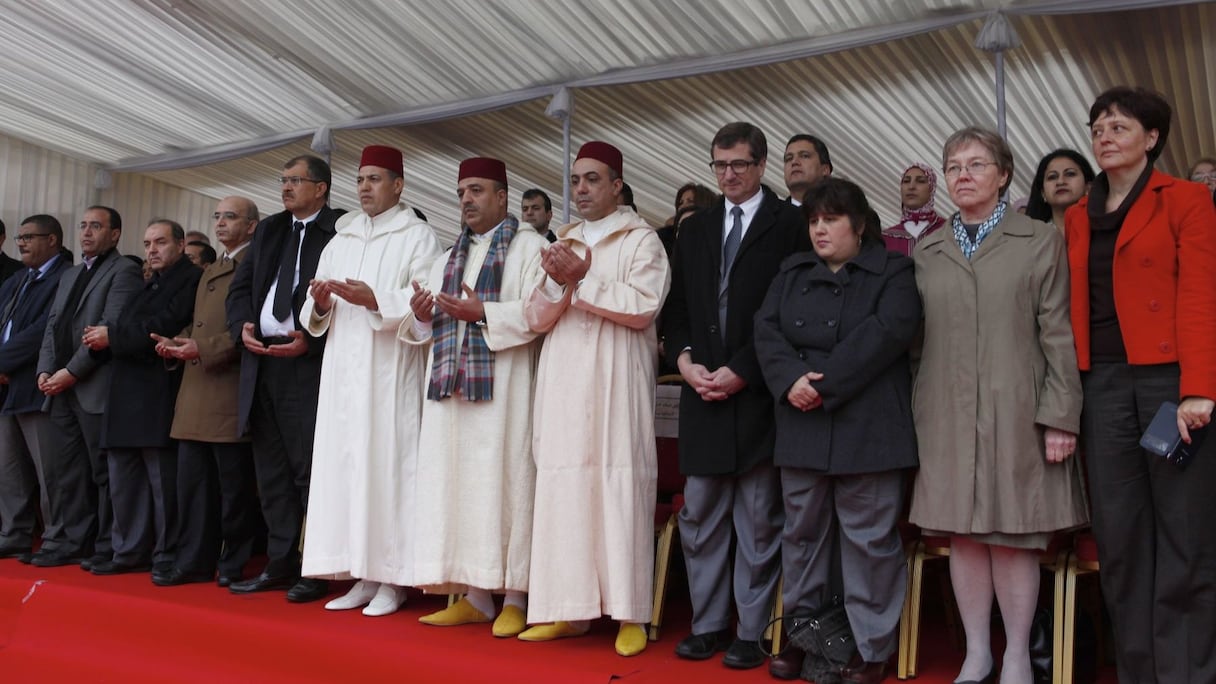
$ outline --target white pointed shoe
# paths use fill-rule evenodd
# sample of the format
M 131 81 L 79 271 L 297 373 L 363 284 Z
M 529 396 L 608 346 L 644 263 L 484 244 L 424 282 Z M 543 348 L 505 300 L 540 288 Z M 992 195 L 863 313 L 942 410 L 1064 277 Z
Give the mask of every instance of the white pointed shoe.
M 375 596 L 363 611 L 363 615 L 373 617 L 389 615 L 397 611 L 406 600 L 406 593 L 404 588 L 388 584 L 381 584 Z
M 344 595 L 328 602 L 324 606 L 326 610 L 348 610 L 357 608 L 367 605 L 377 594 L 380 583 L 360 580 Z

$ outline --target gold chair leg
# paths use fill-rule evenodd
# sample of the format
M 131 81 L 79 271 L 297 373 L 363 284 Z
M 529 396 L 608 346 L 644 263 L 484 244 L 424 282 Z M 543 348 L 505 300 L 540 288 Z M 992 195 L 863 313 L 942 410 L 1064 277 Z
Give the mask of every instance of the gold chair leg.
M 777 619 L 783 617 L 783 585 L 784 579 L 782 575 L 779 580 L 776 590 L 776 594 L 771 615 L 770 623 L 765 632 L 764 637 L 769 638 L 771 644 L 770 653 L 774 656 L 780 653 L 781 649 L 782 633 L 782 623 Z
M 908 569 L 906 582 L 905 597 L 902 608 L 900 621 L 897 669 L 897 679 L 908 679 L 908 666 L 909 646 L 911 635 L 912 598 L 916 590 L 915 581 L 916 563 L 915 559 L 921 543 L 916 541 L 910 544 L 907 551 L 907 559 Z
M 1060 682 L 1073 682 L 1073 664 L 1076 609 L 1076 581 L 1078 570 L 1078 562 L 1075 553 L 1070 553 L 1067 561 L 1066 570 L 1063 613 L 1064 617 L 1063 632 L 1061 638 L 1061 646 L 1058 660 L 1060 677 Z
M 906 678 L 912 678 L 917 675 L 918 662 L 919 634 L 923 586 L 923 579 L 924 561 L 926 557 L 923 543 L 919 543 L 913 561 L 913 588 L 909 619 L 910 628 L 908 642 L 908 649 L 906 657 Z
M 1071 553 L 1067 550 L 1061 550 L 1057 555 L 1053 570 L 1054 587 L 1053 596 L 1053 655 L 1052 678 L 1053 684 L 1064 684 L 1062 657 L 1063 659 L 1064 612 L 1068 558 Z
M 673 541 L 677 524 L 676 515 L 672 514 L 664 525 L 656 544 L 655 573 L 652 612 L 652 618 L 649 629 L 649 641 L 656 641 L 659 635 L 670 566 L 670 559 Z

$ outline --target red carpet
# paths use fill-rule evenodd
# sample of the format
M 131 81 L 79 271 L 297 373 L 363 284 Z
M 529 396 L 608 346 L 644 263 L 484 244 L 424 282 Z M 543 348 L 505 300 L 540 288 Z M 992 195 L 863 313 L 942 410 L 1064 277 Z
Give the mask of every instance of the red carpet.
M 589 636 L 548 643 L 529 643 L 491 637 L 488 624 L 443 629 L 419 625 L 416 618 L 444 606 L 445 598 L 412 593 L 404 610 L 384 618 L 366 618 L 357 611 L 327 612 L 317 603 L 295 605 L 285 602 L 282 591 L 239 597 L 208 583 L 161 589 L 152 585 L 147 574 L 97 578 L 74 567 L 42 569 L 0 559 L 0 682 L 85 682 L 470 682 L 603 684 L 620 679 L 630 683 L 705 684 L 773 681 L 764 668 L 743 672 L 726 669 L 716 660 L 694 663 L 678 660 L 671 651 L 687 630 L 689 612 L 683 587 L 673 586 L 661 639 L 636 658 L 623 659 L 614 653 L 615 624 L 607 620 L 596 621 Z M 963 654 L 946 645 L 943 626 L 927 611 L 918 684 L 950 683 Z

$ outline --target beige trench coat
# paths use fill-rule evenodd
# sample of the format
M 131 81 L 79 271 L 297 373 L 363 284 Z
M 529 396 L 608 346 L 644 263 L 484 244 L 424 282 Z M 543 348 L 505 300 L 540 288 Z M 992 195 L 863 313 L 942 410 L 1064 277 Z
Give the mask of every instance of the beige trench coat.
M 1069 277 L 1063 238 L 1054 227 L 1009 211 L 968 262 L 956 242 L 949 225 L 920 242 L 914 254 L 917 284 L 924 304 L 924 338 L 912 396 L 921 465 L 915 483 L 910 521 L 926 529 L 965 534 L 1048 532 L 1083 525 L 1089 517 L 1076 456 L 1054 465 L 1045 460 L 1044 425 L 1075 433 L 1079 430 L 1082 396 L 1069 317 Z

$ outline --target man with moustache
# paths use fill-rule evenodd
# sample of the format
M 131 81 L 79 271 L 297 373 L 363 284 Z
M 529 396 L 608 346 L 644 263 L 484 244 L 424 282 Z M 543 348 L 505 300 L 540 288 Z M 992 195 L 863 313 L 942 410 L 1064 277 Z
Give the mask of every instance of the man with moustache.
M 411 281 L 422 278 L 441 249 L 433 231 L 400 199 L 404 188 L 402 152 L 394 148 L 374 144 L 363 149 L 356 183 L 362 209 L 338 220 L 335 237 L 324 249 L 299 318 L 312 337 L 329 336 L 321 373 L 314 456 L 302 569 L 304 577 L 359 580 L 346 595 L 328 602 L 326 609 L 341 610 L 365 606 L 363 615 L 382 616 L 395 612 L 405 600 L 404 586 L 412 584 L 411 510 L 424 377 L 425 349 L 397 342 L 397 329 L 410 313 Z
M 521 222 L 507 211 L 508 186 L 505 163 L 494 158 L 469 158 L 459 165 L 457 193 L 461 203 L 463 228 L 457 244 L 430 268 L 428 282 L 439 294 L 417 284 L 411 301 L 412 315 L 401 324 L 400 336 L 406 343 L 429 347 L 427 397 L 422 412 L 414 523 L 416 541 L 415 584 L 430 592 L 466 594 L 456 604 L 419 619 L 425 624 L 441 626 L 491 622 L 494 637 L 513 637 L 525 629 L 535 477 L 532 449 L 533 387 L 541 337 L 527 326 L 523 299 L 546 277 L 539 261 L 547 242 L 530 224 Z M 503 609 L 497 616 L 491 592 L 505 593 Z
M 279 180 L 285 210 L 261 221 L 230 285 L 226 305 L 229 330 L 236 344 L 243 346 L 238 407 L 238 432 L 251 435 L 257 483 L 268 532 L 267 548 L 268 562 L 260 576 L 228 585 L 233 594 L 287 589 L 287 599 L 296 603 L 320 599 L 329 591 L 326 581 L 300 577 L 299 549 L 304 514 L 307 508 L 324 337 L 306 336 L 299 326 L 299 313 L 323 249 L 334 235 L 334 225 L 341 213 L 328 207 L 331 172 L 328 164 L 318 157 L 306 155 L 289 159 Z
M 595 140 L 583 145 L 572 168 L 571 184 L 582 220 L 559 228 L 557 242 L 548 248 L 541 262 L 547 278 L 526 298 L 525 313 L 530 329 L 547 333 L 537 371 L 533 448 L 537 472 L 529 589 L 528 622 L 536 625 L 518 636 L 523 641 L 540 641 L 586 634 L 590 620 L 607 614 L 620 623 L 615 648 L 621 656 L 638 655 L 647 646 L 644 624 L 650 621 L 652 607 L 656 470 L 654 415 L 657 345 L 655 321 L 671 283 L 668 261 L 659 236 L 629 206 L 619 206 L 623 165 L 619 149 Z
M 772 398 L 765 384 L 753 343 L 753 320 L 784 257 L 810 247 L 806 226 L 798 210 L 761 185 L 769 152 L 763 131 L 748 122 L 723 125 L 711 142 L 711 167 L 723 196 L 714 205 L 693 215 L 679 234 L 673 258 L 673 287 L 662 314 L 666 356 L 685 379 L 680 402 L 679 469 L 687 478 L 679 523 L 693 609 L 692 632 L 675 647 L 678 657 L 702 661 L 725 649 L 724 666 L 740 669 L 759 667 L 767 657 L 759 642 L 768 621 L 781 569 L 780 552 L 784 511 L 779 473 L 772 462 L 775 436 Z M 812 144 L 797 138 L 788 146 L 787 180 L 793 165 L 797 180 L 804 177 L 800 151 Z M 732 636 L 732 593 L 738 624 Z
M 63 543 L 52 549 L 41 548 L 31 562 L 41 568 L 80 563 L 83 570 L 112 559 L 113 512 L 106 455 L 100 444 L 103 417 L 108 402 L 111 366 L 106 355 L 94 354 L 82 341 L 86 326 L 117 320 L 127 301 L 144 287 L 139 267 L 115 249 L 121 235 L 122 220 L 117 210 L 97 204 L 86 209 L 78 226 L 82 262 L 64 272 L 49 315 L 38 359 L 38 387 L 49 399 L 49 412 L 56 431 L 58 455 L 48 466 L 45 477 L 63 487 Z
M 102 445 L 107 451 L 114 519 L 112 559 L 91 565 L 93 575 L 107 575 L 145 571 L 152 568 L 165 573 L 172 567 L 176 527 L 176 447 L 170 437 L 176 395 L 181 376 L 180 367 L 168 368 L 156 354 L 154 335 L 173 335 L 191 322 L 195 293 L 201 271 L 184 257 L 185 230 L 173 220 L 155 219 L 147 226 L 144 236 L 145 262 L 152 269 L 152 278 L 133 296 L 116 320 L 84 328 L 83 342 L 95 355 L 111 357 L 112 372 L 106 413 L 103 420 Z
M 240 350 L 234 345 L 227 329 L 225 302 L 237 265 L 243 258 L 260 216 L 254 201 L 235 195 L 220 200 L 213 215 L 216 238 L 225 250 L 219 260 L 204 267 L 194 300 L 194 320 L 176 337 L 153 335 L 157 353 L 169 363 L 180 363 L 184 368 L 170 436 L 178 442 L 177 464 L 178 538 L 173 569 L 152 575 L 152 582 L 163 587 L 212 580 L 218 567 L 220 587 L 239 581 L 262 524 L 257 504 L 254 468 L 248 436 L 240 435 L 237 428 L 237 408 L 240 374 Z
M 788 201 L 795 206 L 800 206 L 802 196 L 810 186 L 820 179 L 830 176 L 833 170 L 828 149 L 825 143 L 814 136 L 807 134 L 796 134 L 787 143 L 784 155 L 784 176 L 789 194 Z
M 0 429 L 0 558 L 30 558 L 39 508 L 43 525 L 42 548 L 53 550 L 64 544 L 63 515 L 64 497 L 60 483 L 46 479 L 49 460 L 58 456 L 53 425 L 49 416 L 41 410 L 45 399 L 36 384 L 36 365 L 50 307 L 58 287 L 60 275 L 71 266 L 70 258 L 61 253 L 63 233 L 60 223 L 52 216 L 41 214 L 23 219 L 15 238 L 23 269 L 16 277 L 9 278 L 0 289 Z

